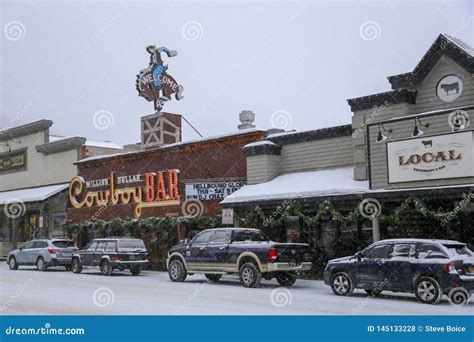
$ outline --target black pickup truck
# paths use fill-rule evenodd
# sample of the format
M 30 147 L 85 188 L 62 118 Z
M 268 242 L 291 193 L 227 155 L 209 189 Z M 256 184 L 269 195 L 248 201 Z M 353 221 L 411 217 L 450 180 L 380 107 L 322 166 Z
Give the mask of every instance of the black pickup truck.
M 200 273 L 205 275 L 210 281 L 218 281 L 223 274 L 239 273 L 241 284 L 245 287 L 259 287 L 262 277 L 267 280 L 275 278 L 281 286 L 292 286 L 297 278 L 297 272 L 311 270 L 311 258 L 308 245 L 301 243 L 281 243 L 269 241 L 259 229 L 236 228 L 218 228 L 201 231 L 191 241 L 187 240 L 175 246 L 168 252 L 167 267 L 170 279 L 175 282 L 181 282 L 185 280 L 188 274 Z

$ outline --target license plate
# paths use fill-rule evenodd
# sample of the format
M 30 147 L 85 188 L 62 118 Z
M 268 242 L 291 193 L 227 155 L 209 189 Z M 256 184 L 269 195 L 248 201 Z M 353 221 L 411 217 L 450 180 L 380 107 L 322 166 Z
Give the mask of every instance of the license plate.
M 62 255 L 67 256 L 71 256 L 72 254 L 72 252 L 68 252 L 65 251 L 61 252 Z
M 290 267 L 298 267 L 298 264 L 295 262 L 290 262 Z
M 468 268 L 468 273 L 474 273 L 474 265 L 469 265 Z
M 131 260 L 135 260 L 135 255 L 130 255 L 129 258 Z

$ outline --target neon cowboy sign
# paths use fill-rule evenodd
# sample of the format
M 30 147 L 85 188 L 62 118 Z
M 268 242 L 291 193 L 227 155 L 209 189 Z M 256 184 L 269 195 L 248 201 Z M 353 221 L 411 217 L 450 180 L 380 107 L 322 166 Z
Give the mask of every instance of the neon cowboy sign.
M 140 186 L 117 188 L 117 178 L 114 172 L 110 172 L 108 180 L 101 183 L 108 186 L 108 190 L 86 191 L 86 186 L 87 182 L 80 176 L 74 177 L 70 182 L 68 192 L 68 198 L 72 207 L 77 209 L 85 207 L 89 208 L 96 206 L 103 207 L 133 203 L 134 205 L 134 216 L 139 219 L 142 208 L 158 207 L 165 206 L 180 205 L 180 198 L 178 180 L 179 170 L 168 170 L 154 173 L 150 172 L 144 175 L 145 186 Z

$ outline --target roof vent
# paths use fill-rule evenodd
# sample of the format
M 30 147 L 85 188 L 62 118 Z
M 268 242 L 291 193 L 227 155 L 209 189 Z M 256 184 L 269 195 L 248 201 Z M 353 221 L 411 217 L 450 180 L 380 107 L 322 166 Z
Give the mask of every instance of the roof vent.
M 239 115 L 239 119 L 241 123 L 241 124 L 238 125 L 238 129 L 241 130 L 253 128 L 255 128 L 255 124 L 254 126 L 253 123 L 255 119 L 255 115 L 252 111 L 248 110 L 243 110 Z

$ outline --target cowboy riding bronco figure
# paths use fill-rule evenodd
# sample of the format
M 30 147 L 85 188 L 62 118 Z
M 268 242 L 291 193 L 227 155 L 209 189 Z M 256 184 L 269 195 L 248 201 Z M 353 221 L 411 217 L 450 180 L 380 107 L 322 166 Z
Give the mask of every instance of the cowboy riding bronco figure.
M 136 87 L 139 95 L 150 101 L 154 102 L 155 110 L 160 111 L 165 102 L 171 99 L 171 95 L 175 94 L 176 100 L 180 100 L 184 97 L 181 94 L 184 88 L 176 82 L 167 72 L 168 66 L 164 64 L 160 54 L 163 52 L 169 57 L 173 57 L 177 55 L 176 51 L 167 49 L 166 47 L 162 47 L 158 48 L 154 45 L 150 45 L 145 49 L 150 55 L 149 66 L 145 69 L 141 70 L 137 76 Z

